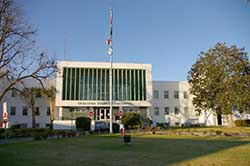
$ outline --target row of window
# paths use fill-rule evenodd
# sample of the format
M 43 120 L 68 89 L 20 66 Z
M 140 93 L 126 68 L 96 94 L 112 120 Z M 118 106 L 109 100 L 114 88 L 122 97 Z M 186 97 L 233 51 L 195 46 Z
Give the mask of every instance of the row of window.
M 160 112 L 160 111 L 159 107 L 155 107 L 154 110 L 154 114 L 155 116 L 159 116 Z M 180 108 L 178 107 L 174 107 L 174 111 L 173 111 L 175 115 L 179 115 L 180 113 Z M 165 115 L 169 115 L 171 111 L 170 112 L 170 107 L 164 107 L 164 111 Z M 188 115 L 189 109 L 189 107 L 184 107 L 184 114 L 187 115 Z
M 153 93 L 154 100 L 155 99 L 159 99 L 159 91 L 158 90 L 154 90 Z M 165 99 L 169 99 L 169 91 L 165 90 L 167 91 L 163 91 L 163 98 Z M 179 99 L 179 91 L 174 91 L 173 98 L 175 99 Z M 183 98 L 186 99 L 188 98 L 188 93 L 189 92 L 185 91 L 183 93 Z
M 22 115 L 24 116 L 28 116 L 28 107 L 26 106 L 25 105 L 22 109 Z M 12 106 L 11 108 L 10 106 L 10 114 L 11 116 L 15 116 L 16 114 L 16 107 Z M 35 107 L 35 115 L 38 116 L 40 115 L 40 108 L 39 107 Z M 51 108 L 47 107 L 46 114 L 48 116 L 50 116 L 50 109 Z
M 109 69 L 101 68 L 74 68 L 64 67 L 63 69 L 62 100 L 100 100 L 105 101 L 109 100 Z M 123 100 L 142 101 L 146 101 L 146 70 L 142 69 L 112 69 L 112 82 L 113 100 L 117 100 L 119 101 Z

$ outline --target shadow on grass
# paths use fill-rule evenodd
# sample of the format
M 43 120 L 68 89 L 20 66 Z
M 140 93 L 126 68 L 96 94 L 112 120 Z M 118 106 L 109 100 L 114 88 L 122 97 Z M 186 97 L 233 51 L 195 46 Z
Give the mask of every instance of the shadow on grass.
M 141 165 L 140 162 L 144 165 L 170 165 L 184 161 L 191 160 L 200 157 L 207 156 L 214 153 L 243 145 L 249 144 L 249 141 L 243 141 L 242 138 L 237 138 L 213 137 L 189 137 L 185 138 L 185 137 L 178 136 L 178 138 L 171 137 L 161 138 L 165 136 L 155 137 L 132 137 L 132 141 L 131 144 L 114 144 L 110 146 L 109 144 L 105 144 L 101 143 L 96 145 L 96 149 L 97 148 L 104 151 L 106 150 L 117 151 L 118 154 L 122 154 L 127 160 L 133 160 L 135 165 Z M 119 157 L 119 155 L 115 157 Z M 122 140 L 119 141 L 122 142 Z
M 124 144 L 122 138 L 117 136 L 87 136 L 81 137 L 55 140 L 26 142 L 6 145 L 0 145 L 0 163 L 4 165 L 23 165 L 27 166 L 32 165 L 48 165 L 59 166 L 75 165 L 73 166 L 88 165 L 117 166 L 134 165 L 152 166 L 172 165 L 180 162 L 194 159 L 200 157 L 206 156 L 213 153 L 247 144 L 249 144 L 249 141 L 244 141 L 235 139 L 221 138 L 215 138 L 168 136 L 150 136 L 146 137 L 140 136 L 132 136 L 132 142 L 128 145 Z

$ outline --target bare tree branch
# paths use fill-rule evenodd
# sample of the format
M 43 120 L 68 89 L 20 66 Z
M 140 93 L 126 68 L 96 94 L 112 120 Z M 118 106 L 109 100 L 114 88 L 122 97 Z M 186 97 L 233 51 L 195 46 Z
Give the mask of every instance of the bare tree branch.
M 36 80 L 43 86 L 42 79 L 50 77 L 56 72 L 56 65 L 55 60 L 43 52 L 39 54 L 35 49 L 35 42 L 33 38 L 36 31 L 29 25 L 25 21 L 24 16 L 22 11 L 13 0 L 0 0 L 0 81 L 6 82 L 0 90 L 0 101 L 2 100 L 4 95 L 10 90 L 14 88 L 17 88 L 16 84 L 21 84 L 23 80 L 28 78 L 32 78 Z

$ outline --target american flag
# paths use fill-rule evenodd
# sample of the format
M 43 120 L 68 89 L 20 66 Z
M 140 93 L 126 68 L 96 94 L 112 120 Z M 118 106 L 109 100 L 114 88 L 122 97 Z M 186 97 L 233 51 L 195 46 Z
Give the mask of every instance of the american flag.
M 107 44 L 110 46 L 112 46 L 112 18 L 113 20 L 112 16 L 113 18 L 112 13 L 112 9 L 111 7 L 109 14 L 110 12 L 110 35 L 108 39 L 107 40 Z

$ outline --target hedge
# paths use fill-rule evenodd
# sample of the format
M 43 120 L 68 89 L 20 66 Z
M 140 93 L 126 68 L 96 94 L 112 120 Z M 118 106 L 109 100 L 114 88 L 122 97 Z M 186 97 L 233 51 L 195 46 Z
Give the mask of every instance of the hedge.
M 7 134 L 8 138 L 28 137 L 32 137 L 36 140 L 38 140 L 47 139 L 49 135 L 50 136 L 54 136 L 58 138 L 61 137 L 72 137 L 76 136 L 77 132 L 76 131 L 64 130 L 52 130 L 45 128 L 23 128 L 19 129 L 9 129 L 7 130 Z M 4 129 L 0 129 L 0 139 L 4 139 L 5 137 L 5 131 Z
M 235 120 L 234 122 L 236 127 L 245 127 L 250 126 L 250 120 L 248 119 L 246 120 Z
M 37 135 L 48 135 L 50 131 L 48 130 L 50 129 L 36 128 L 22 128 L 20 129 L 9 129 L 8 132 L 8 137 L 12 138 L 13 137 L 35 137 Z

